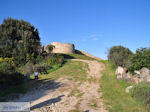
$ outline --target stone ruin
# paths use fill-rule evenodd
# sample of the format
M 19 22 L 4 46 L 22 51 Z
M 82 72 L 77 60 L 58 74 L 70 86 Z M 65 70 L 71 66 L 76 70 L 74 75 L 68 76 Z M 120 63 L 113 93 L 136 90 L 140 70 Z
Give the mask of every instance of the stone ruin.
M 55 46 L 54 47 L 52 51 L 52 53 L 67 53 L 65 54 L 75 53 L 75 49 L 74 44 L 68 43 L 61 43 L 57 42 L 53 42 L 49 45 Z M 46 50 L 47 53 L 50 53 L 48 52 L 50 51 Z

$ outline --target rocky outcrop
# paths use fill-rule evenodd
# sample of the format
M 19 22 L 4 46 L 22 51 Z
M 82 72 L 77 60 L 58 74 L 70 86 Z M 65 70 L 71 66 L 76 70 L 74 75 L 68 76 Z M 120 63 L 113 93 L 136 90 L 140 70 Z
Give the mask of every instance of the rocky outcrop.
M 126 81 L 131 83 L 136 84 L 143 82 L 150 83 L 150 70 L 144 67 L 140 70 L 138 71 L 134 71 L 134 72 L 133 76 L 130 72 L 129 73 L 127 69 L 119 66 L 116 70 L 117 80 L 126 80 Z

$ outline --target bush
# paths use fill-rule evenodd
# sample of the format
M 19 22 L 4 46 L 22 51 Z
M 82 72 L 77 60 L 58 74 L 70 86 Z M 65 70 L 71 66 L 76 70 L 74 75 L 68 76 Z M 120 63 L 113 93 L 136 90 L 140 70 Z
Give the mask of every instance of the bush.
M 14 66 L 12 66 L 9 62 L 5 61 L 1 61 L 3 62 L 0 62 L 0 72 L 7 73 L 14 72 L 15 70 Z
M 36 62 L 36 63 L 40 63 L 45 59 L 43 57 L 39 55 L 38 57 L 37 55 Z
M 109 50 L 108 59 L 112 61 L 114 67 L 118 66 L 127 67 L 128 69 L 128 67 L 131 63 L 129 58 L 132 54 L 133 56 L 133 54 L 129 49 L 122 46 L 114 46 Z
M 132 63 L 130 67 L 129 66 L 129 70 L 132 72 L 135 70 L 139 70 L 144 67 L 148 68 L 149 70 L 150 68 L 150 48 L 141 48 L 136 50 L 136 54 L 131 57 L 131 61 Z
M 23 82 L 23 80 L 24 76 L 22 74 L 14 72 L 9 73 L 1 72 L 0 70 L 0 89 L 3 89 L 9 87 L 7 86 L 11 86 L 19 84 L 22 82 Z
M 47 65 L 35 65 L 34 67 L 34 71 L 41 73 L 47 73 L 47 69 L 48 71 L 51 67 Z
M 150 85 L 145 83 L 140 83 L 142 84 L 135 85 L 130 91 L 131 96 L 135 98 L 137 100 L 145 104 L 150 104 Z
M 64 57 L 59 55 L 54 55 L 50 57 L 49 56 L 47 64 L 51 66 L 57 64 L 62 64 L 64 61 Z

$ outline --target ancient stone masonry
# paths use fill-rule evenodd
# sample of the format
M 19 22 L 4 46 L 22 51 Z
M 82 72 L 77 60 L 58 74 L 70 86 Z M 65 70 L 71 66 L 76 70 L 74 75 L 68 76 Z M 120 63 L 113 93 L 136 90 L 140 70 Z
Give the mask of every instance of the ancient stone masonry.
M 53 42 L 49 45 L 53 45 L 54 47 L 52 51 L 52 53 L 74 53 L 75 51 L 74 44 L 66 43 Z

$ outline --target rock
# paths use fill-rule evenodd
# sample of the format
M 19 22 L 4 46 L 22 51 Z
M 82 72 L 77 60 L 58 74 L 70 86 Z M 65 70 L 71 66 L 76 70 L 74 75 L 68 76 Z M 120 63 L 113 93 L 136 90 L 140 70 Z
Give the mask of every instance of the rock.
M 140 76 L 140 72 L 136 70 L 134 72 L 135 74 L 139 74 Z
M 132 86 L 128 86 L 125 90 L 126 93 L 129 93 L 130 89 L 134 87 Z
M 136 84 L 138 84 L 140 81 L 141 80 L 137 77 L 132 77 L 131 79 L 131 83 Z
M 116 70 L 115 74 L 118 75 L 120 74 L 121 76 L 124 72 L 124 68 L 119 66 L 118 67 Z
M 117 80 L 122 80 L 123 79 L 122 75 L 117 75 Z
M 150 70 L 148 68 L 144 67 L 139 71 L 141 76 L 150 76 Z
M 123 68 L 119 66 L 116 70 L 115 74 L 117 75 L 117 79 L 119 80 L 123 79 L 124 68 L 123 70 Z
M 149 83 L 150 83 L 150 77 L 149 75 L 146 79 L 146 82 Z

